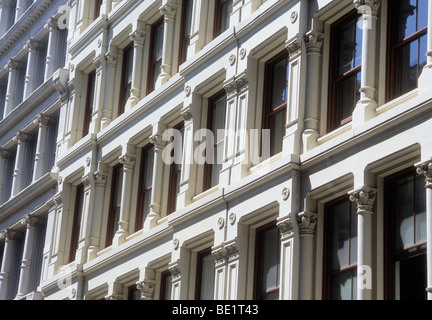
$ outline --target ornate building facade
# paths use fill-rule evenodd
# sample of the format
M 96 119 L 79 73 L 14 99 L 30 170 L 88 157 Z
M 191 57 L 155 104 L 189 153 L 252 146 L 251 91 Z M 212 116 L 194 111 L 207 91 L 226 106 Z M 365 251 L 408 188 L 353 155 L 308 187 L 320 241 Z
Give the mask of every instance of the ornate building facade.
M 292 0 L 62 0 L 2 0 L 0 10 L 0 299 L 63 300 L 139 299 L 148 300 L 356 299 L 363 300 L 432 298 L 432 195 L 432 0 L 334 0 L 314 1 Z

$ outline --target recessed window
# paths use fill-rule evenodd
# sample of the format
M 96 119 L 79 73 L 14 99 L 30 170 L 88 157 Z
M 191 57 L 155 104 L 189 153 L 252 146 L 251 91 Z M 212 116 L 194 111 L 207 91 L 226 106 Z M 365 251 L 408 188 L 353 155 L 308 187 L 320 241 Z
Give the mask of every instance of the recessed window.
M 48 125 L 48 129 L 47 136 L 45 153 L 44 166 L 43 172 L 46 173 L 50 172 L 55 163 L 57 148 L 58 127 L 59 123 L 59 113 L 54 114 L 56 115 L 51 116 Z
M 211 253 L 211 249 L 207 249 L 198 253 L 197 258 L 197 272 L 196 291 L 195 300 L 214 300 L 214 292 L 215 262 L 214 258 Z
M 82 137 L 86 136 L 89 132 L 89 129 L 92 117 L 95 97 L 95 80 L 96 76 L 95 71 L 93 71 L 88 74 L 87 79 L 87 85 L 86 96 L 84 112 L 83 126 L 82 133 Z
M 289 74 L 288 54 L 285 50 L 266 63 L 265 80 L 265 96 L 263 115 L 263 129 L 270 129 L 270 155 L 272 156 L 282 151 L 283 137 L 285 136 L 286 128 L 287 109 L 288 93 L 288 78 Z
M 170 271 L 168 270 L 161 273 L 161 285 L 160 296 L 160 300 L 171 300 L 172 296 L 172 275 Z
M 395 98 L 417 88 L 418 84 L 418 80 L 423 68 L 426 64 L 427 40 L 428 2 L 423 0 L 404 0 L 402 1 L 389 1 L 389 38 L 390 57 L 388 67 L 388 80 L 387 94 L 388 100 Z
M 12 186 L 14 170 L 15 169 L 16 153 L 16 147 L 12 148 L 14 149 L 9 150 L 7 155 L 5 167 L 3 184 L 2 199 L 2 203 L 7 202 L 9 199 L 11 195 Z
M 55 67 L 54 69 L 56 70 L 65 66 L 66 60 L 67 49 L 67 45 L 68 29 L 66 28 L 64 29 L 59 29 L 58 33 L 58 37 L 56 50 Z
M 151 197 L 153 178 L 154 151 L 154 147 L 149 145 L 142 149 L 141 158 L 140 175 L 139 179 L 138 196 L 137 211 L 136 218 L 135 231 L 142 229 L 145 220 L 150 211 Z
M 215 0 L 215 14 L 214 33 L 214 37 L 216 37 L 222 33 L 229 28 L 230 24 L 230 18 L 231 14 L 233 11 L 233 0 Z
M 279 229 L 274 221 L 271 223 L 256 230 L 256 241 L 255 254 L 256 258 L 255 281 L 255 299 L 260 300 L 279 300 L 280 278 L 280 238 Z
M 26 57 L 22 59 L 19 63 L 17 70 L 16 79 L 15 93 L 14 100 L 14 107 L 18 106 L 23 100 L 24 94 L 24 87 L 26 75 L 27 63 L 27 55 Z
M 44 83 L 45 72 L 46 66 L 47 51 L 48 43 L 48 39 L 46 36 L 46 38 L 40 41 L 37 47 L 36 61 L 35 72 L 34 80 L 34 84 L 33 88 L 36 89 L 42 84 Z
M 164 23 L 163 19 L 160 19 L 159 21 L 152 25 L 151 30 L 150 56 L 148 85 L 147 92 L 150 93 L 155 89 L 157 80 L 161 72 L 162 63 L 163 45 Z
M 4 115 L 4 110 L 6 97 L 7 89 L 7 77 L 3 77 L 5 78 L 0 79 L 0 120 L 2 120 Z
M 29 135 L 26 142 L 25 155 L 23 168 L 22 185 L 22 189 L 23 189 L 31 184 L 33 176 L 35 159 L 37 143 L 37 137 L 38 139 L 37 131 L 30 134 Z
M 181 163 L 176 161 L 178 158 L 175 152 L 179 152 L 179 148 L 175 146 L 172 150 L 171 156 L 173 157 L 174 161 L 170 164 L 169 169 L 169 175 L 170 173 L 169 182 L 168 197 L 167 214 L 171 214 L 176 210 L 177 204 L 177 196 L 180 190 L 181 168 Z M 180 132 L 180 136 L 176 139 L 182 139 L 184 132 L 184 124 L 182 123 L 174 127 L 175 131 Z M 174 139 L 172 143 L 176 143 Z
M 362 30 L 358 24 L 359 14 L 355 10 L 341 19 L 332 26 L 331 39 L 329 99 L 328 121 L 328 131 L 331 131 L 351 121 L 353 111 L 360 98 L 362 49 Z
M 187 50 L 190 44 L 190 39 L 192 32 L 192 16 L 193 4 L 193 0 L 183 0 L 182 5 L 181 28 L 180 52 L 179 57 L 179 65 L 186 61 L 187 57 Z
M 113 238 L 115 234 L 118 229 L 118 225 L 120 216 L 121 200 L 121 195 L 123 176 L 123 167 L 121 164 L 117 164 L 117 165 L 113 167 L 112 173 L 111 192 L 110 203 L 110 207 L 108 217 L 108 221 L 106 237 L 106 248 L 112 244 Z
M 225 130 L 226 104 L 226 93 L 223 91 L 209 99 L 208 116 L 208 128 L 212 133 L 214 138 L 213 153 L 213 158 L 210 163 L 206 162 L 204 169 L 204 191 L 219 184 L 219 174 L 222 168 L 222 164 L 224 140 L 224 135 L 218 134 L 218 130 Z
M 85 185 L 81 184 L 76 187 L 75 198 L 74 213 L 73 217 L 72 230 L 70 246 L 69 257 L 69 263 L 75 260 L 76 251 L 78 248 L 79 235 L 81 226 L 82 215 L 83 211 L 84 189 L 84 186 Z
M 42 274 L 42 269 L 44 250 L 46 234 L 47 222 L 47 215 L 42 216 L 38 218 L 36 225 L 36 232 L 34 241 L 32 257 L 31 270 L 29 284 L 29 288 L 28 292 L 35 291 L 41 282 Z
M 326 249 L 325 258 L 325 290 L 324 295 L 326 299 L 335 300 L 356 300 L 357 295 L 357 213 L 355 204 L 350 201 L 348 197 L 344 197 L 326 205 L 325 220 Z
M 101 6 L 103 2 L 103 0 L 95 0 L 94 15 L 94 17 L 92 18 L 96 19 L 100 16 L 101 10 Z
M 386 278 L 387 299 L 414 300 L 427 299 L 426 264 L 426 193 L 424 177 L 417 174 L 414 169 L 410 168 L 386 179 L 386 226 L 388 226 L 386 235 L 386 244 L 388 255 L 386 270 L 387 280 Z
M 124 113 L 125 107 L 128 100 L 130 96 L 132 85 L 133 58 L 133 44 L 128 45 L 123 51 L 123 55 L 122 74 L 120 90 L 120 99 L 118 109 L 118 116 Z
M 16 296 L 18 292 L 19 281 L 21 266 L 23 255 L 26 232 L 25 227 L 17 232 L 14 238 L 12 253 L 12 258 L 10 267 L 9 282 L 8 282 L 6 298 L 8 300 L 13 300 Z

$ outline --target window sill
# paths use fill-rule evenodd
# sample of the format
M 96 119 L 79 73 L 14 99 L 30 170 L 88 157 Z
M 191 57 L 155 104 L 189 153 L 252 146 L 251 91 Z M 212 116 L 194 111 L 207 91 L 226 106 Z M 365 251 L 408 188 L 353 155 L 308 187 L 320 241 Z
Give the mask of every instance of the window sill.
M 376 109 L 376 116 L 380 115 L 407 101 L 417 96 L 418 94 L 418 89 L 415 89 L 411 91 L 386 103 Z
M 344 125 L 334 130 L 319 138 L 318 139 L 317 141 L 319 146 L 335 138 L 352 129 L 352 124 L 353 123 L 349 122 Z

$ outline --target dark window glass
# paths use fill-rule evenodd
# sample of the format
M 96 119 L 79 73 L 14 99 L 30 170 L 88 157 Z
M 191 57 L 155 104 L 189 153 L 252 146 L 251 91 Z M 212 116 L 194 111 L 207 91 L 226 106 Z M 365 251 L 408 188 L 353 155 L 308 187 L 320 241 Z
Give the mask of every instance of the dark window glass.
M 423 68 L 426 64 L 427 40 L 427 1 L 421 0 L 402 0 L 400 1 L 389 1 L 389 27 L 390 57 L 388 67 L 388 100 L 392 99 L 404 94 L 418 87 L 418 80 Z
M 40 85 L 44 83 L 45 71 L 46 67 L 47 51 L 48 43 L 48 39 L 47 37 L 41 41 L 38 45 L 37 47 L 36 62 L 35 70 L 34 83 L 34 89 L 37 89 Z
M 357 291 L 357 220 L 356 205 L 346 197 L 344 197 L 326 206 L 326 231 L 327 243 L 326 247 L 328 251 L 326 254 L 326 278 L 325 293 L 327 299 L 340 300 L 355 300 Z
M 78 248 L 79 235 L 81 226 L 82 215 L 83 211 L 84 189 L 84 185 L 80 184 L 76 189 L 75 201 L 73 221 L 72 228 L 72 232 L 70 246 L 69 259 L 69 263 L 75 260 L 76 251 Z
M 179 59 L 179 65 L 186 61 L 187 55 L 187 49 L 190 43 L 190 39 L 192 31 L 192 16 L 193 4 L 193 0 L 183 0 L 182 6 L 181 37 L 181 45 Z
M 95 79 L 96 75 L 94 70 L 88 74 L 87 80 L 87 84 L 86 99 L 84 111 L 83 127 L 83 131 L 82 135 L 83 137 L 87 135 L 89 133 L 89 129 L 92 117 L 95 97 Z
M 30 134 L 27 139 L 25 153 L 25 157 L 23 169 L 22 184 L 22 189 L 26 188 L 28 186 L 32 183 L 34 168 L 35 159 L 37 143 L 37 139 L 38 137 L 37 132 L 33 132 L 35 133 Z
M 357 11 L 349 14 L 337 22 L 332 27 L 332 31 L 331 35 L 332 43 L 332 48 L 330 70 L 330 94 L 328 118 L 328 130 L 331 131 L 350 121 L 352 117 L 352 113 L 356 105 L 360 98 L 361 74 L 362 36 L 362 30 L 358 25 L 359 16 Z
M 197 266 L 197 275 L 196 300 L 214 300 L 214 288 L 215 266 L 215 261 L 210 249 L 198 253 Z
M 160 300 L 171 300 L 172 288 L 172 275 L 170 271 L 166 271 L 162 273 L 161 278 L 161 285 L 160 296 Z
M 39 217 L 36 226 L 36 231 L 34 244 L 32 258 L 31 271 L 29 285 L 29 292 L 35 291 L 41 282 L 43 257 L 44 251 L 43 253 L 45 242 L 47 222 L 47 215 L 43 216 L 44 217 Z
M 230 16 L 233 10 L 233 0 L 215 0 L 216 3 L 215 14 L 214 37 L 216 37 L 222 33 L 229 28 Z
M 180 190 L 181 168 L 181 163 L 178 163 L 174 160 L 170 166 L 170 172 L 168 202 L 167 214 L 173 213 L 176 209 L 177 203 L 177 196 Z M 183 137 L 184 129 L 183 123 L 179 124 L 173 129 L 180 131 L 181 137 Z M 174 150 L 173 148 L 171 156 L 176 158 L 174 154 Z M 175 150 L 178 152 L 178 148 Z
M 2 203 L 7 202 L 9 199 L 11 195 L 12 183 L 13 179 L 13 175 L 15 167 L 16 153 L 16 146 L 13 150 L 9 150 L 6 160 L 6 162 L 4 174 L 3 189 L 2 194 Z
M 10 267 L 9 282 L 8 282 L 6 298 L 8 300 L 13 300 L 16 296 L 18 292 L 19 278 L 20 276 L 21 266 L 23 255 L 25 238 L 26 234 L 26 230 L 22 228 L 15 236 L 13 242 L 13 248 L 12 259 Z
M 119 164 L 114 166 L 112 174 L 111 196 L 110 203 L 110 208 L 108 220 L 108 227 L 106 237 L 106 245 L 107 247 L 111 245 L 114 236 L 117 230 L 120 216 L 121 200 L 121 195 L 123 176 L 123 165 Z
M 142 228 L 144 223 L 145 219 L 150 211 L 151 197 L 152 184 L 153 174 L 154 152 L 154 147 L 150 146 L 146 146 L 142 151 L 141 158 L 141 162 L 138 195 L 138 201 L 136 223 L 135 229 L 136 231 Z
M 130 91 L 132 87 L 132 81 L 133 59 L 133 46 L 132 44 L 128 46 L 123 50 L 122 80 L 121 82 L 120 95 L 120 99 L 118 111 L 118 116 L 124 113 L 126 103 L 130 96 Z
M 156 83 L 159 76 L 161 72 L 162 62 L 163 45 L 164 23 L 163 19 L 156 23 L 152 26 L 151 37 L 151 41 L 150 52 L 151 56 L 150 63 L 150 67 L 148 88 L 147 92 L 152 92 L 155 88 Z

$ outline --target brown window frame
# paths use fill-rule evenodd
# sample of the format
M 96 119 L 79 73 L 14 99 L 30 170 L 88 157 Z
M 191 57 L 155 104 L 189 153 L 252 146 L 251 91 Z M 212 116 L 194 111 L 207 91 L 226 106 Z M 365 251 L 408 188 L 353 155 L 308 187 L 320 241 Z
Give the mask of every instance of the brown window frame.
M 393 211 L 394 205 L 392 189 L 392 181 L 398 178 L 411 175 L 415 176 L 415 180 L 417 178 L 423 179 L 422 177 L 417 175 L 414 167 L 410 167 L 389 176 L 385 178 L 384 185 L 385 192 L 384 213 L 385 226 L 384 231 L 384 255 L 385 253 L 384 266 L 385 273 L 384 282 L 384 299 L 389 300 L 395 299 L 395 269 L 394 265 L 396 261 L 400 261 L 410 259 L 422 255 L 426 255 L 427 251 L 426 246 L 426 241 L 422 241 L 406 247 L 397 251 L 394 248 L 394 220 Z M 414 187 L 413 206 L 415 207 L 417 195 L 416 193 L 415 182 Z M 414 221 L 416 215 L 413 211 Z M 415 228 L 413 234 L 415 240 Z M 426 189 L 424 191 L 426 194 Z
M 73 220 L 71 238 L 69 256 L 69 263 L 75 260 L 75 255 L 78 248 L 79 234 L 81 226 L 81 222 L 83 210 L 84 190 L 84 186 L 85 185 L 81 184 L 76 187 L 75 194 L 75 200 L 74 207 Z
M 95 21 L 100 15 L 101 11 L 101 6 L 103 2 L 103 0 L 95 0 L 95 3 L 93 17 Z
M 427 26 L 416 31 L 398 43 L 395 38 L 397 35 L 397 27 L 400 23 L 399 19 L 397 19 L 397 8 L 398 1 L 389 1 L 388 16 L 389 21 L 387 31 L 389 36 L 387 38 L 387 51 L 389 54 L 389 59 L 387 59 L 386 92 L 386 100 L 387 102 L 400 96 L 407 92 L 399 93 L 397 87 L 398 83 L 397 81 L 398 63 L 398 50 L 406 45 L 421 40 L 419 39 L 427 34 Z M 417 88 L 418 86 L 418 81 L 421 71 L 418 64 L 417 66 Z M 420 48 L 418 48 L 418 61 L 420 61 Z M 418 17 L 417 15 L 416 24 L 418 23 Z M 418 9 L 418 5 L 416 9 Z
M 84 137 L 89 133 L 89 129 L 92 117 L 94 104 L 95 84 L 96 78 L 96 74 L 95 70 L 92 70 L 87 76 L 87 81 L 86 98 L 84 112 L 83 124 L 82 133 L 82 137 Z
M 123 165 L 119 163 L 113 167 L 112 172 L 111 192 L 110 197 L 110 204 L 108 216 L 107 228 L 106 237 L 106 241 L 105 246 L 108 247 L 113 244 L 112 243 L 115 232 L 114 229 L 114 223 L 116 219 L 116 211 L 120 216 L 121 204 L 115 204 L 116 196 L 119 194 L 117 193 L 122 191 L 122 186 L 117 179 L 118 175 L 123 175 Z
M 169 168 L 169 172 L 170 174 L 169 179 L 168 196 L 167 211 L 167 215 L 171 214 L 171 213 L 175 212 L 177 204 L 177 189 L 178 183 L 182 183 L 178 180 L 181 175 L 181 164 L 179 165 L 180 169 L 176 168 L 177 165 L 174 160 L 170 165 Z M 175 126 L 174 129 L 181 131 L 184 127 L 184 123 L 182 121 L 181 123 Z M 183 136 L 182 134 L 182 138 L 183 140 Z M 173 149 L 172 152 L 174 151 Z
M 259 289 L 261 288 L 263 279 L 261 278 L 263 253 L 263 236 L 264 232 L 268 231 L 274 228 L 279 229 L 275 220 L 256 229 L 255 246 L 255 252 L 254 275 L 254 283 L 253 288 L 254 300 L 262 300 L 263 296 L 269 293 L 275 292 L 279 292 L 281 283 L 280 274 L 281 263 L 280 256 L 281 251 L 280 230 L 278 230 L 278 234 L 277 261 L 277 269 L 276 273 L 279 284 L 278 286 L 270 290 L 263 292 Z
M 213 126 L 213 119 L 214 117 L 213 108 L 216 103 L 223 99 L 226 101 L 226 94 L 225 90 L 222 90 L 209 98 L 208 106 L 207 123 L 207 127 L 213 134 L 214 139 L 215 139 L 213 147 L 213 151 L 214 153 L 219 144 L 223 144 L 225 141 L 225 137 L 222 137 L 222 140 L 217 140 L 218 136 L 217 132 Z M 204 165 L 203 189 L 203 192 L 213 187 L 212 174 L 212 170 L 215 163 L 209 163 L 206 161 Z M 225 113 L 226 111 L 226 102 L 225 104 Z M 226 128 L 226 122 L 224 126 Z
M 161 283 L 160 289 L 159 300 L 166 300 L 166 294 L 167 294 L 166 290 L 166 286 L 168 283 L 168 279 L 173 276 L 170 270 L 166 270 L 161 273 L 161 278 L 160 285 Z M 169 283 L 172 284 L 172 283 L 173 282 Z M 171 297 L 170 297 L 171 299 L 173 298 Z
M 155 57 L 156 34 L 155 29 L 156 29 L 162 25 L 162 30 L 164 27 L 164 18 L 162 17 L 154 23 L 151 27 L 151 35 L 149 53 L 149 58 L 150 56 L 149 63 L 149 67 L 147 89 L 147 94 L 148 94 L 155 90 L 155 83 L 157 79 L 155 79 L 156 72 L 155 71 L 156 66 L 160 63 L 162 64 L 162 55 L 159 57 Z M 163 42 L 162 44 L 162 52 L 163 50 Z
M 358 88 L 357 76 L 362 70 L 362 66 L 361 64 L 353 68 L 346 72 L 341 76 L 337 75 L 340 39 L 339 40 L 340 32 L 340 28 L 347 24 L 350 20 L 356 20 L 360 15 L 357 10 L 353 10 L 331 25 L 330 55 L 329 74 L 329 91 L 327 123 L 327 131 L 330 132 L 352 121 L 352 111 L 351 115 L 343 119 L 337 119 L 340 107 L 338 106 L 337 95 L 338 83 L 351 77 L 355 77 L 355 88 Z M 357 102 L 351 107 L 353 112 Z M 357 90 L 355 92 L 357 95 Z
M 196 273 L 195 294 L 195 300 L 201 300 L 201 296 L 202 278 L 203 259 L 208 256 L 212 254 L 212 252 L 211 248 L 207 248 L 197 253 L 197 266 Z M 213 294 L 214 292 L 214 287 L 213 289 Z
M 223 16 L 222 15 L 224 8 L 229 2 L 233 2 L 233 0 L 215 0 L 215 9 L 214 24 L 213 37 L 215 38 L 221 34 L 229 28 L 222 30 L 222 20 Z
M 265 63 L 265 72 L 264 77 L 265 81 L 264 86 L 264 101 L 263 105 L 262 128 L 265 129 L 274 130 L 271 125 L 272 121 L 272 118 L 280 113 L 285 113 L 285 125 L 286 123 L 286 118 L 288 98 L 289 59 L 289 55 L 287 51 L 288 50 L 284 50 L 278 54 Z M 285 90 L 285 102 L 276 107 L 274 110 L 270 110 L 272 106 L 271 104 L 272 94 L 272 67 L 286 58 L 287 60 L 287 71 L 286 78 L 287 84 Z M 286 135 L 286 126 L 284 130 Z M 262 150 L 263 146 L 261 146 L 261 154 Z M 269 154 L 272 156 L 277 153 L 273 154 Z
M 132 80 L 126 82 L 125 78 L 128 67 L 128 62 L 130 62 L 132 67 L 131 72 L 132 74 L 133 70 L 133 56 L 134 54 L 133 43 L 128 44 L 123 50 L 123 56 L 121 78 L 120 92 L 118 110 L 118 116 L 124 113 L 126 104 L 128 99 L 130 95 L 130 91 L 132 87 Z
M 146 197 L 149 196 L 151 197 L 151 193 L 153 186 L 147 187 L 145 190 L 143 187 L 144 182 L 146 178 L 146 167 L 147 163 L 145 158 L 146 154 L 152 150 L 154 151 L 154 146 L 151 144 L 149 144 L 142 148 L 141 155 L 140 171 L 139 178 L 138 196 L 137 203 L 137 208 L 135 224 L 135 232 L 141 229 L 143 225 L 144 221 L 143 211 Z M 153 166 L 153 162 L 151 165 Z
M 193 0 L 183 0 L 182 2 L 181 25 L 180 42 L 179 59 L 178 64 L 180 65 L 186 61 L 187 59 L 187 50 L 190 43 L 191 35 L 186 28 L 188 24 L 188 20 L 188 19 L 192 19 L 193 7 Z M 191 16 L 187 15 L 189 14 L 188 9 L 188 1 L 192 8 Z M 189 23 L 190 24 L 193 22 L 191 21 Z
M 335 271 L 331 271 L 330 265 L 333 258 L 332 254 L 331 235 L 333 234 L 332 221 L 331 213 L 329 212 L 331 207 L 333 207 L 344 202 L 350 202 L 348 195 L 346 195 L 329 202 L 325 204 L 324 225 L 324 247 L 323 254 L 324 258 L 323 269 L 324 280 L 323 291 L 323 298 L 326 300 L 333 300 L 333 287 L 332 276 L 345 272 L 350 270 L 352 275 L 357 275 L 357 260 L 354 264 L 349 261 L 349 265 L 340 269 Z M 350 254 L 349 258 L 352 258 L 351 253 L 352 253 L 351 244 L 352 237 L 351 234 L 351 210 L 349 213 L 350 237 L 349 242 L 350 250 Z M 351 295 L 353 298 L 354 293 L 352 290 Z M 350 203 L 350 209 L 352 204 Z M 351 289 L 353 290 L 353 285 Z

